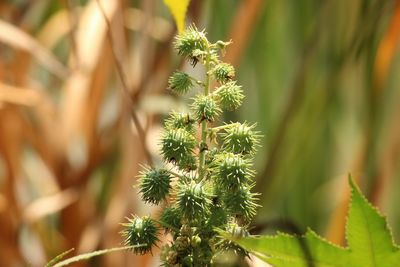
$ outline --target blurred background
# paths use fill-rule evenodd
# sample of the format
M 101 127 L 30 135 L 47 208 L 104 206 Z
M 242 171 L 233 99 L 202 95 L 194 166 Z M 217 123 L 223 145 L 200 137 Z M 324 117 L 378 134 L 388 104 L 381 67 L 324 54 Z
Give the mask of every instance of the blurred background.
M 172 41 L 177 29 L 169 12 L 162 0 L 0 0 L 0 267 L 43 266 L 49 259 L 71 248 L 75 248 L 74 254 L 122 245 L 121 224 L 131 213 L 157 216 L 159 209 L 142 204 L 134 187 L 141 164 L 161 164 L 157 145 L 163 118 L 170 110 L 183 105 L 189 101 L 172 95 L 166 88 L 168 76 L 177 68 L 202 76 L 202 68 L 191 69 L 172 49 Z M 278 230 L 300 232 L 310 227 L 336 244 L 344 244 L 344 228 L 348 202 L 347 176 L 351 174 L 371 202 L 387 215 L 396 239 L 400 240 L 400 55 L 400 1 L 392 0 L 228 0 L 192 0 L 187 13 L 187 22 L 205 28 L 211 41 L 232 39 L 233 43 L 228 49 L 224 60 L 237 66 L 237 78 L 247 97 L 243 106 L 237 112 L 224 114 L 226 120 L 258 122 L 258 130 L 265 134 L 255 163 L 257 171 L 255 191 L 261 192 L 261 208 L 253 224 L 255 233 L 273 233 Z M 122 252 L 96 258 L 76 266 L 157 266 L 157 248 L 152 255 L 138 257 Z

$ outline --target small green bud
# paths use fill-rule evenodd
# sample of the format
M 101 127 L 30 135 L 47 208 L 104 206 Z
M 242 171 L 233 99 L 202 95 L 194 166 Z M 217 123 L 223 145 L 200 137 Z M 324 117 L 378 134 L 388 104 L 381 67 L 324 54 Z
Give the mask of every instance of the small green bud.
M 128 223 L 121 224 L 125 227 L 122 234 L 125 238 L 124 244 L 128 246 L 132 246 L 137 245 L 138 247 L 133 248 L 134 253 L 139 254 L 144 254 L 150 251 L 152 246 L 159 240 L 157 236 L 157 232 L 158 228 L 156 226 L 154 222 L 151 218 L 147 216 L 140 218 L 136 216 L 132 218 L 128 218 Z
M 206 47 L 208 46 L 204 31 L 199 31 L 195 26 L 191 26 L 186 30 L 177 36 L 175 40 L 174 46 L 178 53 L 179 54 L 189 59 L 192 65 L 195 66 L 200 59 L 201 61 L 201 52 L 206 51 Z
M 196 247 L 200 246 L 200 245 L 202 241 L 202 239 L 198 236 L 200 235 L 196 235 L 192 237 L 191 242 L 192 247 Z
M 237 216 L 242 216 L 249 221 L 256 213 L 256 209 L 260 206 L 256 203 L 258 194 L 251 192 L 249 186 L 242 186 L 234 193 L 230 193 L 228 192 L 224 194 L 223 200 L 227 209 L 230 214 Z
M 184 257 L 183 262 L 183 266 L 193 266 L 194 260 L 192 255 L 187 255 L 189 256 Z
M 217 89 L 217 97 L 223 109 L 225 109 L 231 111 L 237 109 L 242 104 L 244 97 L 242 88 L 238 85 L 236 85 L 236 82 L 229 82 L 225 84 L 224 84 Z
M 240 154 L 225 153 L 217 156 L 216 167 L 214 171 L 216 180 L 220 188 L 231 190 L 236 190 L 250 179 L 254 174 L 252 170 L 250 169 L 251 165 L 248 159 L 243 158 Z
M 233 66 L 227 63 L 220 63 L 213 68 L 212 73 L 215 79 L 219 82 L 223 84 L 230 81 L 234 78 L 235 74 L 235 71 Z
M 195 120 L 193 119 L 189 113 L 179 112 L 171 112 L 168 118 L 165 122 L 165 126 L 166 128 L 171 130 L 176 129 L 184 129 L 190 133 L 194 133 L 195 132 L 194 125 Z
M 225 42 L 221 40 L 220 40 L 216 42 L 216 45 L 218 49 L 223 50 L 229 45 L 232 43 L 231 41 L 227 42 Z
M 175 163 L 179 168 L 184 169 L 191 169 L 194 167 L 193 164 L 195 165 L 195 159 L 192 153 L 197 143 L 195 138 L 192 134 L 187 131 L 183 129 L 176 129 L 172 130 L 167 130 L 163 135 L 161 139 L 161 146 L 162 144 L 161 152 L 165 160 Z
M 205 163 L 208 167 L 208 165 L 213 165 L 214 162 L 217 154 L 218 153 L 218 149 L 214 147 L 214 148 L 209 149 L 211 150 L 206 151 L 206 156 Z
M 235 124 L 225 130 L 227 132 L 222 134 L 223 142 L 224 140 L 223 148 L 233 153 L 252 154 L 254 153 L 258 145 L 260 136 L 257 131 L 252 130 L 255 128 L 255 124 L 249 126 L 247 123 L 242 124 Z
M 166 229 L 172 229 L 170 228 L 176 229 L 180 229 L 181 227 L 181 218 L 180 211 L 175 207 L 165 207 L 160 216 L 160 220 Z
M 219 205 L 213 205 L 210 210 L 210 213 L 207 224 L 208 225 L 212 228 L 216 227 L 220 227 L 226 224 L 227 222 L 227 213 L 225 209 Z M 210 230 L 214 231 L 214 229 L 212 229 Z
M 175 71 L 168 81 L 168 88 L 178 94 L 186 94 L 189 90 L 193 88 L 193 82 L 190 76 L 186 73 L 179 71 Z
M 143 201 L 154 204 L 158 204 L 167 197 L 168 194 L 171 187 L 170 184 L 171 176 L 167 170 L 163 169 L 155 169 L 145 168 L 145 170 L 141 172 L 139 176 L 140 182 L 140 192 L 142 196 Z
M 198 121 L 201 122 L 205 120 L 210 121 L 208 122 L 213 122 L 216 118 L 221 112 L 221 110 L 216 102 L 211 96 L 199 95 L 194 99 L 192 106 L 192 108 L 195 116 Z
M 184 184 L 180 184 L 177 196 L 177 203 L 179 208 L 182 213 L 183 217 L 189 220 L 202 219 L 208 214 L 209 208 L 211 202 L 210 197 L 204 189 L 202 184 L 192 183 L 188 185 Z

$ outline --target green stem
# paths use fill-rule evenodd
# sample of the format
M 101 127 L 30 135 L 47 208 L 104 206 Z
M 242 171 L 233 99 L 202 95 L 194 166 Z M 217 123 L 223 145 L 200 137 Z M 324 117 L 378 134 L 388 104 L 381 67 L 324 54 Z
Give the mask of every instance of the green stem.
M 201 124 L 201 141 L 200 145 L 199 166 L 199 174 L 198 181 L 202 181 L 205 175 L 205 151 L 206 153 L 204 146 L 206 144 L 207 140 L 207 120 L 203 120 Z M 206 78 L 204 85 L 204 95 L 208 95 L 209 93 L 210 79 L 210 72 L 209 74 L 210 68 L 210 48 L 207 40 L 207 55 L 205 64 Z
M 189 178 L 185 176 L 176 172 L 170 170 L 166 170 L 171 174 L 172 174 L 172 175 L 185 180 Z
M 153 219 L 152 220 L 156 222 L 165 228 L 168 228 L 173 230 L 177 232 L 178 232 L 181 230 L 171 225 L 159 220 Z

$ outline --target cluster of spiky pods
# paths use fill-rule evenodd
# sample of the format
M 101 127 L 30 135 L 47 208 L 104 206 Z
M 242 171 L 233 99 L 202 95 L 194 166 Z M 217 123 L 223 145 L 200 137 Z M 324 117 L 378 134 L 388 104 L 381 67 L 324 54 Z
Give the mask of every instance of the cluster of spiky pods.
M 139 254 L 147 253 L 158 241 L 159 232 L 163 227 L 171 236 L 171 242 L 162 246 L 161 261 L 163 266 L 215 266 L 227 255 L 234 255 L 236 260 L 243 261 L 247 254 L 245 250 L 218 236 L 216 229 L 221 229 L 235 236 L 247 235 L 247 228 L 258 207 L 256 193 L 252 193 L 254 171 L 252 169 L 252 160 L 260 137 L 254 126 L 244 123 L 233 123 L 214 126 L 223 110 L 235 110 L 241 105 L 244 97 L 242 87 L 234 81 L 235 71 L 232 65 L 220 61 L 220 57 L 230 42 L 219 41 L 215 43 L 209 42 L 204 31 L 199 31 L 195 26 L 191 26 L 184 32 L 176 37 L 174 45 L 179 54 L 187 59 L 194 68 L 198 62 L 205 66 L 205 79 L 200 81 L 181 71 L 175 71 L 169 80 L 169 89 L 181 95 L 200 87 L 200 92 L 195 96 L 188 112 L 172 112 L 166 121 L 160 144 L 162 157 L 165 163 L 163 167 L 157 168 L 145 167 L 141 173 L 139 187 L 143 201 L 157 205 L 161 204 L 163 210 L 158 218 L 132 216 L 125 224 L 123 233 L 126 245 L 139 245 L 132 250 Z

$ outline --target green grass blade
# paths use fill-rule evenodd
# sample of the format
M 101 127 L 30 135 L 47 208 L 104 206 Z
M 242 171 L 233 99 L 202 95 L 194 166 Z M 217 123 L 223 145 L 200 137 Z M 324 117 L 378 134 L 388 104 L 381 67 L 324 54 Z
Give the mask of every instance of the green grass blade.
M 73 251 L 74 251 L 74 248 L 71 248 L 71 249 L 62 253 L 58 255 L 47 263 L 45 266 L 45 267 L 49 267 L 54 266 L 57 262 L 61 261 L 64 257 Z
M 71 250 L 64 253 L 57 257 L 47 264 L 45 267 L 61 267 L 65 266 L 81 261 L 87 260 L 94 257 L 109 253 L 121 251 L 131 249 L 138 246 L 125 246 L 123 247 L 119 247 L 108 249 L 100 250 L 75 256 L 57 263 L 55 265 L 51 265 L 51 262 L 53 262 L 56 258 L 60 259 L 60 256 L 62 256 L 61 259 L 67 252 L 68 254 Z M 56 263 L 58 260 L 55 261 Z

